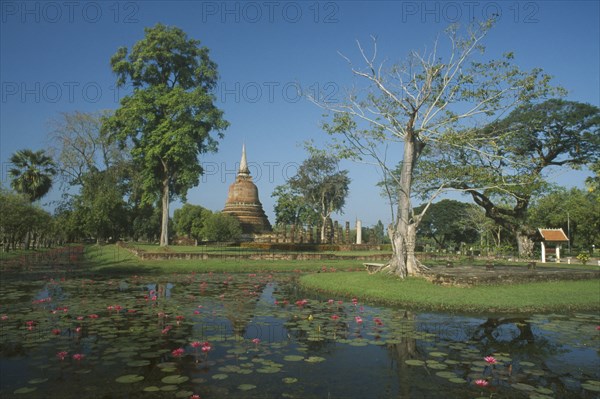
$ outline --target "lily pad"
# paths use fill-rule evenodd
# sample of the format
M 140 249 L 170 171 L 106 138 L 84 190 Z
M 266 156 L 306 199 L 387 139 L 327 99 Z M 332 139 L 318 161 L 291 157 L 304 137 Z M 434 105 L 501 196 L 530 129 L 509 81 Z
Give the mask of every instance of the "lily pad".
M 162 378 L 161 381 L 162 382 L 168 385 L 179 384 L 180 384 L 189 380 L 189 377 L 185 376 L 177 375 L 173 375 Z
M 410 366 L 421 366 L 425 365 L 425 362 L 421 360 L 415 359 L 408 359 L 410 360 L 406 360 L 405 363 L 406 364 Z
M 14 394 L 25 394 L 33 392 L 37 390 L 37 387 L 23 387 L 14 391 Z
M 287 378 L 283 378 L 282 381 L 287 384 L 292 384 L 297 382 L 298 380 L 297 378 L 291 377 L 285 377 Z
M 242 384 L 238 386 L 238 388 L 239 390 L 246 391 L 254 389 L 258 386 L 250 384 Z
M 161 391 L 168 392 L 174 391 L 178 389 L 177 385 L 165 385 L 160 388 Z
M 33 384 L 38 384 L 43 383 L 49 380 L 47 379 L 49 378 L 34 378 L 36 379 L 29 380 L 28 383 Z
M 600 392 L 600 384 L 594 384 L 593 381 L 587 381 L 586 383 L 582 383 L 581 386 L 583 388 L 586 390 L 594 392 Z
M 282 358 L 286 361 L 294 362 L 295 361 L 300 361 L 304 360 L 304 356 L 300 355 L 287 355 Z
M 160 391 L 160 388 L 156 386 L 148 386 L 143 389 L 143 391 L 148 392 L 155 392 Z
M 519 390 L 526 391 L 532 391 L 536 388 L 528 384 L 522 383 L 514 383 L 516 384 L 511 384 L 512 387 Z
M 325 358 L 317 356 L 311 356 L 304 360 L 310 363 L 316 363 L 321 362 L 326 360 Z
M 214 379 L 219 380 L 223 380 L 229 377 L 228 376 L 227 374 L 220 373 L 222 374 L 216 374 L 211 377 Z
M 127 374 L 129 375 L 124 375 L 117 378 L 115 381 L 121 383 L 135 383 L 144 380 L 144 376 L 133 374 Z

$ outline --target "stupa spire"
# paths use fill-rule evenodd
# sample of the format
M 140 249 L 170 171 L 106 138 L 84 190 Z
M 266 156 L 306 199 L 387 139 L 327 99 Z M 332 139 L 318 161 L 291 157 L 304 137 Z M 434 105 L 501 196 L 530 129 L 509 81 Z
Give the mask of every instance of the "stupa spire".
M 247 163 L 246 153 L 245 146 L 245 142 L 242 147 L 242 153 L 239 170 L 238 175 L 242 175 L 249 176 L 250 174 L 249 169 Z

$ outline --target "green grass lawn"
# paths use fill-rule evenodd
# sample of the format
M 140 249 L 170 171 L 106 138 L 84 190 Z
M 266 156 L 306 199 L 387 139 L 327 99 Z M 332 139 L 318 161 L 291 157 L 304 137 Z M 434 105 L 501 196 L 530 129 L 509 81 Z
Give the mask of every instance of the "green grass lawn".
M 129 243 L 128 246 L 147 251 L 145 252 L 158 253 L 168 252 L 175 253 L 207 253 L 230 254 L 251 254 L 260 253 L 281 252 L 296 253 L 313 252 L 311 251 L 295 251 L 273 250 L 269 250 L 258 248 L 228 246 L 206 245 L 190 246 L 182 245 L 163 247 L 154 244 L 134 243 Z M 342 256 L 361 256 L 377 254 L 389 254 L 391 257 L 391 251 L 371 251 L 324 251 L 318 253 L 331 254 Z
M 451 287 L 435 285 L 421 278 L 408 278 L 404 280 L 387 275 L 379 274 L 370 275 L 362 271 L 352 273 L 331 273 L 303 275 L 300 279 L 300 283 L 303 288 L 333 294 L 358 297 L 363 300 L 418 309 L 463 312 L 519 312 L 542 311 L 600 310 L 600 279 L 577 281 L 545 282 L 508 285 L 464 287 Z
M 140 273 L 189 272 L 227 272 L 231 273 L 242 272 L 292 272 L 296 271 L 309 272 L 321 271 L 324 267 L 328 270 L 332 269 L 339 270 L 358 270 L 363 268 L 362 261 L 334 260 L 302 261 L 265 260 L 231 259 L 224 260 L 220 259 L 194 260 L 140 260 L 128 251 L 115 245 L 108 245 L 104 246 L 86 246 L 86 254 L 87 266 L 93 271 L 105 273 L 124 271 L 130 271 Z

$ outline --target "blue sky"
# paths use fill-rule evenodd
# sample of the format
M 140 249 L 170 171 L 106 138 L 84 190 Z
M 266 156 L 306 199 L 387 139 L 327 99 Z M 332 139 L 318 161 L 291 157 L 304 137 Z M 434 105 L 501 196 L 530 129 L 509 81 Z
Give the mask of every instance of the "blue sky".
M 222 209 L 240 157 L 242 143 L 246 142 L 248 158 L 266 213 L 274 223 L 272 190 L 296 172 L 296 168 L 307 156 L 300 143 L 311 138 L 321 144 L 327 139 L 320 128 L 323 111 L 295 93 L 298 85 L 311 94 L 321 92 L 329 101 L 343 100 L 344 89 L 356 83 L 341 53 L 358 62 L 357 40 L 368 44 L 372 35 L 377 38 L 380 57 L 390 63 L 401 59 L 411 50 L 422 50 L 431 45 L 449 23 L 481 19 L 492 14 L 500 14 L 500 21 L 485 40 L 486 57 L 496 57 L 507 51 L 514 51 L 517 65 L 526 69 L 540 67 L 555 77 L 555 82 L 569 90 L 568 99 L 600 105 L 599 1 L 467 2 L 380 1 L 292 2 L 135 1 L 27 2 L 2 0 L 1 5 L 0 46 L 0 158 L 4 186 L 10 154 L 22 148 L 48 148 L 49 121 L 63 112 L 115 109 L 125 92 L 114 90 L 115 79 L 108 61 L 120 46 L 130 47 L 144 35 L 144 28 L 160 22 L 177 26 L 209 48 L 212 59 L 218 64 L 221 80 L 216 93 L 217 101 L 231 125 L 220 144 L 218 153 L 204 155 L 201 160 L 207 172 L 199 186 L 190 190 L 187 201 L 215 210 Z M 350 170 L 352 183 L 344 214 L 337 217 L 340 221 L 362 219 L 364 225 L 372 225 L 380 219 L 387 225 L 390 211 L 374 184 L 380 179 L 376 169 L 344 161 L 341 166 Z M 566 186 L 582 186 L 586 173 L 556 170 L 550 175 L 553 181 Z M 54 190 L 43 202 L 60 198 L 59 190 Z

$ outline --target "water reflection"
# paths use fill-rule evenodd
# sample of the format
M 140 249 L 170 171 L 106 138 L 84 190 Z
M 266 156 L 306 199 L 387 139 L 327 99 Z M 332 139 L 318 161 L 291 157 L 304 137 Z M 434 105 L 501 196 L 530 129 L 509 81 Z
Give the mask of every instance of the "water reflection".
M 326 299 L 300 293 L 292 275 L 271 275 L 192 274 L 147 278 L 136 276 L 111 280 L 76 279 L 26 284 L 3 284 L 0 293 L 0 333 L 0 396 L 9 397 L 22 388 L 35 388 L 37 394 L 51 392 L 65 398 L 81 396 L 79 386 L 84 385 L 88 396 L 139 397 L 148 389 L 157 397 L 172 397 L 173 393 L 159 390 L 170 385 L 162 379 L 175 374 L 189 378 L 174 385 L 177 393 L 193 392 L 205 397 L 257 397 L 280 397 L 285 394 L 291 397 L 434 397 L 443 390 L 448 398 L 476 397 L 482 392 L 473 382 L 482 378 L 490 383 L 483 393 L 498 398 L 511 398 L 530 394 L 591 398 L 598 393 L 591 388 L 600 377 L 598 316 L 594 314 L 506 316 L 486 317 L 414 312 L 407 310 L 372 306 L 347 298 Z M 132 384 L 106 384 L 125 375 L 138 375 L 144 379 Z M 210 343 L 211 350 L 204 353 L 191 342 Z M 57 351 L 67 351 L 69 356 L 60 361 L 56 356 Z M 496 364 L 487 364 L 483 357 L 495 356 Z M 84 360 L 72 359 L 74 354 L 85 354 Z M 239 389 L 255 385 L 257 391 Z

